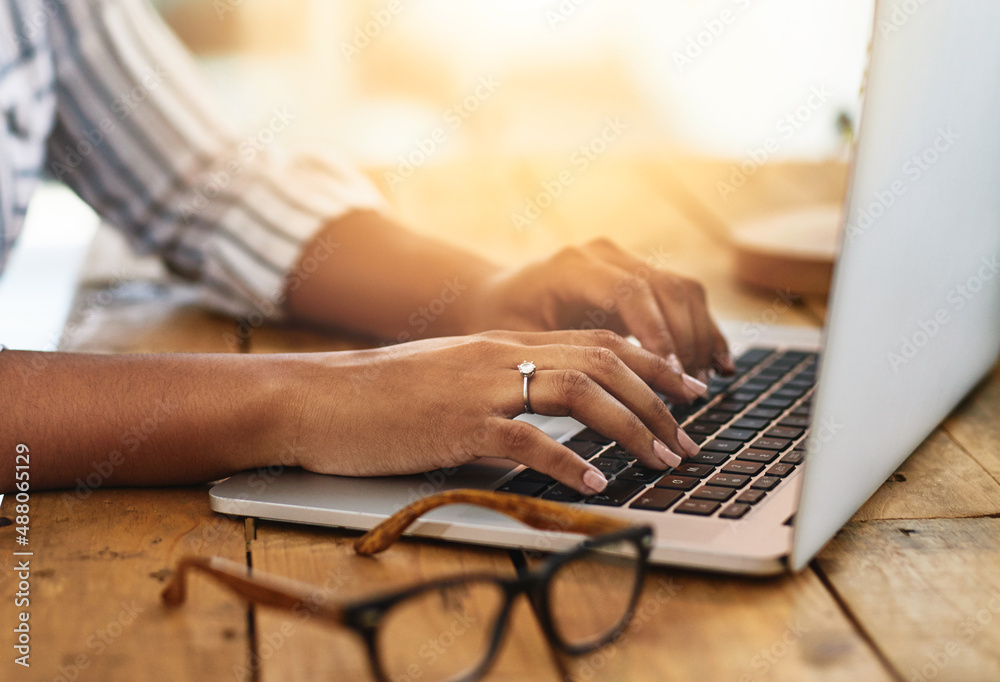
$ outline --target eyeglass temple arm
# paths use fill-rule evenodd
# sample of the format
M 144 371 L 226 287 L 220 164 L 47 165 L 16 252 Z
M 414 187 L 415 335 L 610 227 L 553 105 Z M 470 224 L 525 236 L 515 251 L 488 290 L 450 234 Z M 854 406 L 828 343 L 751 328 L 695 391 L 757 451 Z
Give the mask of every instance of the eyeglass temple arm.
M 461 489 L 438 493 L 416 501 L 403 508 L 370 530 L 353 544 L 356 552 L 362 555 L 371 555 L 385 550 L 402 535 L 404 531 L 421 516 L 439 507 L 450 504 L 466 504 L 485 507 L 499 512 L 516 519 L 536 529 L 595 535 L 621 530 L 631 527 L 630 523 L 555 502 L 530 498 L 519 495 L 468 489 Z
M 218 557 L 200 557 L 188 556 L 180 560 L 170 582 L 161 593 L 161 599 L 166 607 L 179 607 L 186 599 L 186 575 L 189 570 L 196 570 L 206 573 L 234 592 L 251 602 L 288 611 L 306 608 L 316 616 L 335 623 L 343 623 L 343 611 L 335 605 L 320 602 L 316 588 L 298 582 L 264 574 L 250 576 L 243 565 Z

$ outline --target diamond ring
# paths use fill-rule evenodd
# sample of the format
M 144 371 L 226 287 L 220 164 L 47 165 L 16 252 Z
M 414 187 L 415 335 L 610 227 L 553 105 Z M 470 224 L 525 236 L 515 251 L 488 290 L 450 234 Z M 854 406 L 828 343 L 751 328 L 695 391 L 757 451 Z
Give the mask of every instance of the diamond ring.
M 523 378 L 523 401 L 524 411 L 529 414 L 534 414 L 530 405 L 528 387 L 529 379 L 533 377 L 537 368 L 534 363 L 530 361 L 524 361 L 517 366 L 517 368 Z

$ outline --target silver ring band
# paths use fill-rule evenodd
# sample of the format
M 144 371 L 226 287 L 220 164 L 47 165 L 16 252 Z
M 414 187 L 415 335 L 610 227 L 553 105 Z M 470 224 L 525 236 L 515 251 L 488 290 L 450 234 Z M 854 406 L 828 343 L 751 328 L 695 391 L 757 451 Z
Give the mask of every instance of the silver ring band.
M 529 395 L 529 380 L 534 376 L 536 369 L 535 363 L 529 361 L 524 361 L 516 367 L 523 378 L 523 404 L 524 412 L 528 414 L 534 414 L 530 404 Z

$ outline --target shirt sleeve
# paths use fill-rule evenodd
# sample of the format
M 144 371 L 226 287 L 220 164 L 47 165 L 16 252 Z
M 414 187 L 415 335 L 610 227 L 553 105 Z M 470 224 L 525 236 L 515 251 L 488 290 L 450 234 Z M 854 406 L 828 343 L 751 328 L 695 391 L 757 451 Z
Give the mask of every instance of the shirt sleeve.
M 385 209 L 384 201 L 370 181 L 335 157 L 318 153 L 285 159 L 274 140 L 294 121 L 294 112 L 276 107 L 253 135 L 237 136 L 218 115 L 209 86 L 194 61 L 145 0 L 85 0 L 58 4 L 50 28 L 56 75 L 57 121 L 48 145 L 48 169 L 123 232 L 137 251 L 158 254 L 173 273 L 203 283 L 210 303 L 236 315 L 280 316 L 284 286 L 303 249 L 321 227 L 349 211 Z

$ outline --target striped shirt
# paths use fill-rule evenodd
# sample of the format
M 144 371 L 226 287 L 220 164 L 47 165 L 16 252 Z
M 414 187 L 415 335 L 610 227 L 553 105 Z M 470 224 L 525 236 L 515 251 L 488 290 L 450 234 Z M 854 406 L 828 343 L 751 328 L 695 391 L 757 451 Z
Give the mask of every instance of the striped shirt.
M 211 303 L 237 315 L 277 312 L 286 280 L 307 241 L 325 224 L 350 211 L 383 208 L 383 200 L 370 182 L 335 158 L 315 154 L 286 159 L 275 149 L 274 139 L 293 117 L 278 107 L 255 136 L 239 137 L 219 117 L 209 88 L 193 60 L 157 15 L 143 0 L 0 0 L 0 271 L 20 230 L 32 192 L 43 172 L 67 184 L 108 222 L 122 230 L 137 252 L 157 254 L 174 274 L 203 283 Z

